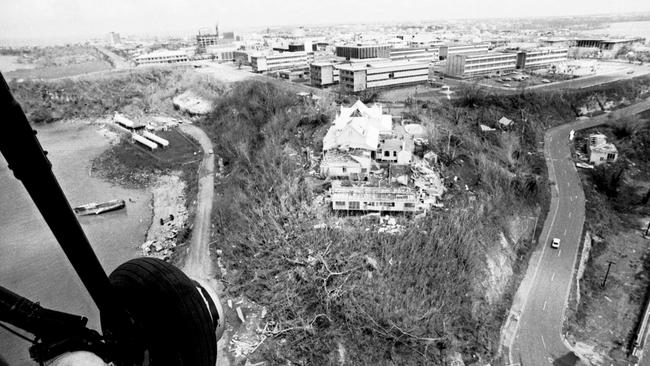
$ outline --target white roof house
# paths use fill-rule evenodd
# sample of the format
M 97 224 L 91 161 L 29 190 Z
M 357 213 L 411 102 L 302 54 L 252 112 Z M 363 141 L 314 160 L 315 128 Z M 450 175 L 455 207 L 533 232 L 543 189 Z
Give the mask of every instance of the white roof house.
M 387 114 L 383 114 L 382 106 L 378 105 L 374 105 L 371 107 L 366 106 L 364 103 L 359 100 L 350 107 L 346 107 L 342 106 L 339 114 L 333 123 L 340 126 L 348 123 L 355 118 L 363 118 L 368 120 L 370 125 L 378 130 L 379 133 L 390 133 L 392 129 L 392 116 Z
M 344 149 L 361 149 L 371 151 L 375 151 L 379 143 L 379 135 L 383 133 L 390 133 L 392 129 L 392 116 L 383 114 L 381 106 L 368 107 L 359 100 L 351 107 L 341 107 L 340 113 L 334 121 L 323 140 L 323 150 L 325 151 L 337 148 Z

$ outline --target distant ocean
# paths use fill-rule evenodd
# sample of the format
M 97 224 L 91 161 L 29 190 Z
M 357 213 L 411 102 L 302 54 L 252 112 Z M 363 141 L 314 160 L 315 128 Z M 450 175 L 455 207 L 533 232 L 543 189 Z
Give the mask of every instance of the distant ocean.
M 90 297 L 21 183 L 14 176 L 3 157 L 0 154 L 0 285 L 33 301 L 39 301 L 43 306 L 88 317 L 92 327 L 98 328 L 98 313 Z M 126 189 L 115 186 L 89 175 L 90 161 L 107 146 L 107 140 L 96 131 L 97 127 L 74 123 L 60 123 L 38 128 L 38 136 L 52 163 L 52 167 L 71 205 L 121 198 L 128 202 L 125 209 L 96 216 L 83 216 L 79 220 L 107 274 L 123 262 L 139 255 L 139 246 L 144 240 L 145 233 L 151 223 L 151 194 L 143 190 Z M 34 365 L 28 354 L 28 343 L 0 328 L 0 365 L 6 364 L 14 366 Z
M 636 21 L 632 22 L 626 22 L 610 23 L 607 27 L 590 31 L 587 33 L 594 34 L 604 34 L 616 37 L 633 36 L 638 37 L 642 37 L 646 38 L 646 42 L 650 42 L 650 21 Z

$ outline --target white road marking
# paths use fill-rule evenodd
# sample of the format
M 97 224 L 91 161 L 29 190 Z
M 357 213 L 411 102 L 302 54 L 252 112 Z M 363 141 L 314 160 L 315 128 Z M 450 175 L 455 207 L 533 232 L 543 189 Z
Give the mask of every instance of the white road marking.
M 569 212 L 568 217 L 570 218 L 572 213 L 573 212 Z
M 558 258 L 561 254 L 561 249 L 558 250 L 558 256 L 557 254 Z
M 543 305 L 543 310 L 545 311 L 547 303 L 547 301 L 545 301 Z
M 570 182 L 567 181 L 567 186 L 570 187 Z
M 551 279 L 551 283 L 554 279 L 555 275 L 555 273 L 553 273 Z
M 541 339 L 544 347 L 544 350 L 548 350 L 547 349 L 543 335 L 541 335 Z
M 564 235 L 565 237 L 567 233 L 567 229 L 565 229 L 564 231 Z

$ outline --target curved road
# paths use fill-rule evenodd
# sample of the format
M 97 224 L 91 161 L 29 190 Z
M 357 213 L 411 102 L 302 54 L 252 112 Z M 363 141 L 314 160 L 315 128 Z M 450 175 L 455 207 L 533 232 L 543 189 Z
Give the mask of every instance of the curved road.
M 180 128 L 184 132 L 195 138 L 200 144 L 204 152 L 204 155 L 199 167 L 198 177 L 197 210 L 194 221 L 189 251 L 187 258 L 183 267 L 183 271 L 192 278 L 210 281 L 210 276 L 212 272 L 212 263 L 210 259 L 209 248 L 211 215 L 214 192 L 214 155 L 207 152 L 212 151 L 212 143 L 205 132 L 199 128 L 193 125 L 183 124 Z
M 547 131 L 545 135 L 544 151 L 548 168 L 552 194 L 550 209 L 541 234 L 537 250 L 529 266 L 535 266 L 530 284 L 530 291 L 524 303 L 517 325 L 517 330 L 509 351 L 510 364 L 518 364 L 522 366 L 543 365 L 574 365 L 577 360 L 561 332 L 574 272 L 576 258 L 584 222 L 585 208 L 584 196 L 579 177 L 570 156 L 568 137 L 570 131 L 593 127 L 608 121 L 608 114 L 558 126 Z M 619 110 L 618 113 L 637 113 L 650 108 L 650 100 L 642 102 Z M 556 237 L 561 239 L 560 249 L 550 249 L 550 241 Z

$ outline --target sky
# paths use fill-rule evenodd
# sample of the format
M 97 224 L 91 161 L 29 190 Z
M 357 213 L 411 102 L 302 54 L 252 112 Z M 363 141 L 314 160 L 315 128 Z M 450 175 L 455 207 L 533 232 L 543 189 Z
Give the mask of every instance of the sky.
M 363 23 L 397 21 L 413 21 L 443 19 L 576 15 L 650 12 L 650 0 L 533 0 L 347 0 L 229 0 L 103 0 L 0 0 L 0 39 L 58 38 L 98 37 L 113 31 L 125 34 L 152 34 L 159 35 L 193 33 L 200 28 L 213 27 L 218 22 L 222 31 L 255 27 L 263 29 L 268 26 L 346 23 Z

